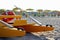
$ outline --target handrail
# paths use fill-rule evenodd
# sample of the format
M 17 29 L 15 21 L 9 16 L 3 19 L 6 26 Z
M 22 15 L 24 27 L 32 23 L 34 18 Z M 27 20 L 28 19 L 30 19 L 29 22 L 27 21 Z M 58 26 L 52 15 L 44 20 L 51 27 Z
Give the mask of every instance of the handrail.
M 25 13 L 25 15 L 26 15 L 39 25 L 43 24 L 41 23 L 37 20 L 31 16 Z
M 9 28 L 13 28 L 13 26 L 1 20 L 0 19 L 0 23 L 1 23 L 9 27 Z

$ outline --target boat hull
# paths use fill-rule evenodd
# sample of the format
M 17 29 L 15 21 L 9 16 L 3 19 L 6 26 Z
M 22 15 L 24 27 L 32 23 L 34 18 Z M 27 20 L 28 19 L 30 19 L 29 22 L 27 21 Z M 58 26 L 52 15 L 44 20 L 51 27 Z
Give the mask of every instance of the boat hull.
M 24 25 L 20 26 L 22 25 L 18 26 L 14 26 L 14 27 L 19 28 L 20 27 L 24 28 L 26 32 L 42 32 L 47 31 L 51 31 L 55 28 L 51 27 L 43 26 L 37 26 L 26 24 L 28 25 Z
M 26 34 L 25 31 L 13 30 L 8 29 L 10 28 L 0 28 L 0 37 L 12 37 L 23 36 Z

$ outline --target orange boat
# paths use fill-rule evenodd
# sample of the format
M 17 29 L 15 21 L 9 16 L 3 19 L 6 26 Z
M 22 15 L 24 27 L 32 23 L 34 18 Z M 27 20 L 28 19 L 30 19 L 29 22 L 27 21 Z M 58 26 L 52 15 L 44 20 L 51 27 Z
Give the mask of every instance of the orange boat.
M 14 20 L 16 21 L 12 24 L 14 27 L 19 29 L 20 27 L 24 28 L 26 32 L 43 32 L 47 31 L 51 31 L 55 28 L 51 25 L 49 26 L 45 25 L 47 26 L 39 25 L 35 25 L 34 23 L 30 24 L 28 24 L 26 20 Z
M 14 27 L 18 29 L 20 28 L 24 28 L 26 32 L 43 32 L 47 31 L 51 31 L 55 28 L 51 25 L 49 26 L 37 25 L 33 24 L 35 23 L 29 24 L 28 25 L 27 20 L 21 20 L 21 16 L 19 15 L 3 15 L 5 16 L 1 15 L 0 18 L 0 19 L 5 18 L 15 18 L 17 19 L 13 21 L 15 22 L 11 23 L 13 24 L 9 23 L 10 24 Z
M 9 21 L 5 22 L 1 20 L 4 18 L 10 18 L 11 16 L 11 18 L 15 17 L 18 18 L 19 17 L 20 19 L 20 16 L 16 15 L 18 16 L 14 16 L 12 15 L 8 16 L 4 15 L 6 16 L 2 15 L 0 17 L 0 37 L 12 37 L 23 36 L 27 33 L 26 32 L 23 28 L 20 28 L 19 30 L 16 28 L 7 23 Z
M 0 37 L 13 37 L 24 36 L 26 34 L 25 30 L 18 30 L 15 28 L 4 27 L 0 27 Z
M 21 20 L 21 15 L 15 15 L 12 11 L 8 11 L 2 14 L 2 15 L 0 15 L 0 37 L 16 37 L 16 36 L 24 36 L 26 34 L 26 32 L 45 32 L 45 31 L 51 31 L 54 30 L 54 27 L 52 25 L 48 26 L 48 25 L 44 26 L 40 24 L 40 22 L 39 22 L 33 18 L 33 17 L 29 16 L 32 20 L 35 21 L 36 23 L 31 23 L 31 24 L 28 24 L 27 20 Z M 12 23 L 11 21 L 14 19 L 15 19 Z M 39 25 L 36 25 L 36 24 L 39 24 Z M 10 22 L 11 22 L 11 23 Z

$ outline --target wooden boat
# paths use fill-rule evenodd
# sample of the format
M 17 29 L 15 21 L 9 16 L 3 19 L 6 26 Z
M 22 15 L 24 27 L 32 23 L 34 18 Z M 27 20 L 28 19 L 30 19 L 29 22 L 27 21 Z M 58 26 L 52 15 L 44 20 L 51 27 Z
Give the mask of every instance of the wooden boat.
M 13 37 L 24 36 L 25 35 L 25 31 L 23 30 L 16 30 L 16 28 L 12 28 L 4 27 L 1 28 L 0 26 L 0 37 Z
M 0 37 L 10 37 L 23 36 L 27 33 L 25 32 L 41 32 L 50 31 L 54 30 L 54 28 L 51 24 L 50 26 L 46 25 L 47 26 L 40 25 L 41 24 L 39 22 L 30 16 L 30 18 L 36 22 L 36 24 L 39 24 L 39 25 L 35 25 L 35 23 L 28 24 L 27 21 L 28 20 L 21 20 L 21 15 L 14 15 L 15 14 L 11 13 L 9 11 L 8 15 L 5 15 L 6 13 L 4 15 L 0 15 Z M 11 20 L 14 19 L 15 18 L 14 22 L 10 23 Z M 11 14 L 12 14 L 13 14 L 12 16 Z
M 37 26 L 34 24 L 33 23 L 29 24 L 28 25 L 27 20 L 21 20 L 21 16 L 19 15 L 14 15 L 16 16 L 12 15 L 4 15 L 6 16 L 2 16 L 2 18 L 15 18 L 17 19 L 13 21 L 15 22 L 11 23 L 13 24 L 9 23 L 10 24 L 14 27 L 20 29 L 18 28 L 22 28 L 21 27 L 25 29 L 26 32 L 43 32 L 48 31 L 52 31 L 54 28 L 52 25 L 48 26 L 39 25 Z M 1 19 L 1 15 L 0 17 Z
M 13 37 L 24 36 L 26 33 L 24 29 L 22 28 L 18 29 L 13 27 L 10 27 L 12 26 L 7 23 L 1 20 L 0 21 L 0 37 Z

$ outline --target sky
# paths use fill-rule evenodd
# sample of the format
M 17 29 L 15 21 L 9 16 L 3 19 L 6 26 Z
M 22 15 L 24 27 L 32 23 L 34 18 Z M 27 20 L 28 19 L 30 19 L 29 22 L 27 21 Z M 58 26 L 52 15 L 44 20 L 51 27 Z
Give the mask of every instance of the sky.
M 46 9 L 51 10 L 60 10 L 60 0 L 0 0 L 0 9 L 10 9 L 10 10 L 14 8 L 15 6 L 13 5 L 17 5 L 16 6 L 25 10 L 26 9 L 31 8 L 35 10 L 39 9 L 48 10 Z

